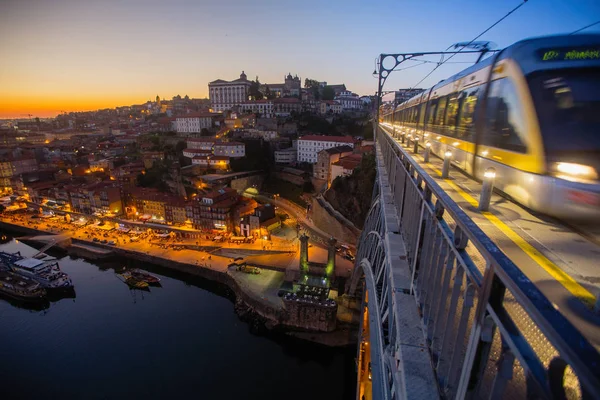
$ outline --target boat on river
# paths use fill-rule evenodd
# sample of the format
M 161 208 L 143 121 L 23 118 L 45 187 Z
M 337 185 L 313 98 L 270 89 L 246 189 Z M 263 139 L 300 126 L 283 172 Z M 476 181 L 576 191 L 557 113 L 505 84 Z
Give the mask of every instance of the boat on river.
M 120 274 L 116 274 L 122 278 L 122 279 L 130 288 L 144 290 L 149 290 L 149 285 L 146 281 L 139 280 L 132 276 L 132 274 L 128 272 L 127 272 Z
M 49 290 L 72 289 L 74 285 L 72 281 L 68 275 L 61 271 L 56 258 L 42 255 L 41 259 L 32 257 L 28 258 L 23 257 L 18 253 L 12 253 L 0 252 L 0 262 L 5 270 L 7 268 L 11 271 L 22 276 L 32 279 L 40 284 L 42 288 Z
M 149 284 L 150 285 L 159 285 L 160 283 L 160 278 L 157 277 L 145 271 L 138 269 L 133 269 L 129 271 L 130 275 L 137 280 L 145 282 Z
M 17 300 L 29 302 L 41 302 L 45 300 L 46 292 L 39 283 L 32 279 L 7 270 L 0 271 L 0 294 Z

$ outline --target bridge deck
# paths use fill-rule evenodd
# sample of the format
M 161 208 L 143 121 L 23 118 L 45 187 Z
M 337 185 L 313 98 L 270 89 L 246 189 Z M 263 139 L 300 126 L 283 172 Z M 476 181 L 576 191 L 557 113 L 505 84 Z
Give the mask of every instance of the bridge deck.
M 519 205 L 497 194 L 492 195 L 489 212 L 482 213 L 477 208 L 482 185 L 452 167 L 449 179 L 441 179 L 441 173 L 443 161 L 432 154 L 428 163 L 424 163 L 422 147 L 418 155 L 413 154 L 412 148 L 395 138 L 397 145 L 403 148 L 426 171 L 467 214 L 538 287 L 573 324 L 579 329 L 596 348 L 600 349 L 600 317 L 593 309 L 595 301 L 600 294 L 600 270 L 597 266 L 597 260 L 600 250 L 593 227 L 581 226 L 575 229 L 551 218 L 536 215 Z M 379 128 L 391 136 L 391 131 L 383 126 Z

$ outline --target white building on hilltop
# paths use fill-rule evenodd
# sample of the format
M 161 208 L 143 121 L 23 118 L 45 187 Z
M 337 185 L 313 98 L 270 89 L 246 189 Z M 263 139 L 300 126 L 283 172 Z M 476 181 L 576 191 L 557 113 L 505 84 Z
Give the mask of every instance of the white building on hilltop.
M 213 111 L 222 112 L 230 109 L 235 105 L 237 105 L 247 101 L 249 89 L 251 85 L 251 81 L 247 80 L 246 74 L 242 71 L 240 78 L 232 81 L 227 81 L 220 79 L 213 81 L 208 84 L 209 90 L 209 97 Z
M 328 136 L 308 135 L 299 138 L 297 148 L 297 161 L 300 162 L 317 163 L 317 155 L 319 151 L 343 145 L 347 145 L 354 149 L 354 138 L 347 136 L 343 137 L 337 136 Z

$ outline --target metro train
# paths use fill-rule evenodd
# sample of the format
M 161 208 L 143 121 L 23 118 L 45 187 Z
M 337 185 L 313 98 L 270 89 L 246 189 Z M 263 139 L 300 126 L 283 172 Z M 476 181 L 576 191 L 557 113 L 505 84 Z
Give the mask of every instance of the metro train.
M 452 152 L 452 164 L 480 181 L 486 170 L 495 169 L 495 187 L 513 200 L 535 211 L 566 220 L 600 221 L 600 34 L 550 36 L 520 41 L 496 53 L 387 111 L 380 112 L 380 122 L 393 136 L 408 135 L 417 138 L 420 146 L 430 146 L 430 151 L 442 158 L 448 152 Z

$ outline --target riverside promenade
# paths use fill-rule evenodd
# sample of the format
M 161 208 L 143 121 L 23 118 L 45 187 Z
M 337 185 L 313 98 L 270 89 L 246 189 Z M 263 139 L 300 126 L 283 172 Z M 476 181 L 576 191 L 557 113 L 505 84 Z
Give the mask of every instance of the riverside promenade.
M 260 319 L 268 329 L 294 330 L 301 327 L 295 325 L 284 305 L 282 298 L 278 295 L 286 276 L 298 270 L 299 260 L 298 240 L 281 243 L 258 244 L 258 246 L 218 246 L 211 242 L 204 241 L 203 245 L 196 246 L 190 243 L 182 249 L 176 251 L 147 238 L 134 242 L 119 238 L 121 234 L 114 232 L 107 237 L 116 242 L 116 246 L 94 242 L 94 237 L 99 239 L 107 236 L 100 232 L 91 232 L 87 229 L 60 222 L 36 220 L 32 221 L 28 215 L 1 215 L 0 220 L 0 228 L 22 234 L 34 240 L 41 235 L 46 243 L 50 234 L 62 239 L 70 238 L 71 244 L 65 248 L 71 254 L 85 258 L 96 259 L 112 254 L 158 265 L 165 268 L 191 274 L 227 286 L 236 296 L 236 312 L 244 308 L 244 314 Z M 354 336 L 347 326 L 332 332 L 306 332 L 302 334 L 290 333 L 295 336 L 332 346 L 353 344 Z M 261 274 L 250 274 L 238 271 L 234 266 L 230 266 L 236 257 L 243 257 L 248 264 L 261 267 Z M 347 276 L 351 271 L 351 263 L 337 256 L 336 273 L 343 277 Z M 327 250 L 313 245 L 310 249 L 311 258 L 318 262 L 326 262 Z M 343 322 L 349 322 L 347 311 L 342 306 Z

